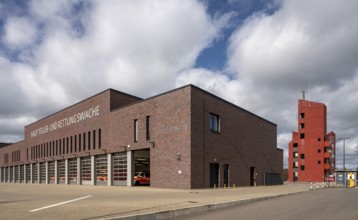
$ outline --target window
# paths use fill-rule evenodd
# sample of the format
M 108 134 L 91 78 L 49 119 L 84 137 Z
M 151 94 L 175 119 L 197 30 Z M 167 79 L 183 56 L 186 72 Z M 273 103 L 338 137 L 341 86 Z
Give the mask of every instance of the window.
M 147 141 L 150 140 L 150 116 L 146 116 L 146 139 Z
M 294 148 L 298 147 L 298 143 L 293 143 L 293 146 Z
M 300 123 L 300 129 L 304 129 L 305 128 L 305 124 L 304 123 Z
M 318 149 L 318 153 L 321 153 L 321 151 L 322 150 Z
M 136 118 L 134 121 L 134 142 L 138 142 L 138 121 Z
M 318 164 L 321 164 L 321 162 L 322 161 L 318 160 Z
M 320 140 L 322 139 L 318 138 L 318 142 L 322 141 Z
M 305 159 L 305 154 L 300 154 L 300 159 Z
M 96 132 L 97 131 L 93 130 L 93 149 L 97 148 L 96 147 Z
M 301 165 L 300 168 L 301 171 L 304 171 L 305 170 L 305 166 L 303 165 Z
M 298 153 L 296 152 L 294 152 L 293 155 L 294 158 L 298 158 Z
M 101 149 L 101 129 L 99 129 L 98 132 L 98 148 Z
M 88 135 L 88 150 L 91 150 L 91 133 L 89 130 Z
M 74 152 L 77 152 L 77 135 L 75 135 L 74 138 Z
M 293 162 L 293 168 L 298 168 L 298 162 Z
M 304 139 L 305 138 L 305 134 L 304 133 L 300 133 L 300 139 Z
M 73 153 L 73 136 L 71 136 L 70 139 L 70 152 Z
M 210 123 L 209 121 L 210 130 L 216 132 L 220 132 L 220 118 L 219 116 L 212 113 L 210 113 Z
M 86 133 L 83 133 L 83 151 L 86 151 Z
M 305 117 L 305 113 L 300 113 L 300 119 L 306 118 Z
M 79 152 L 81 152 L 82 144 L 81 146 L 81 142 L 82 138 L 81 140 L 81 134 L 79 134 L 78 139 L 79 142 L 78 145 Z

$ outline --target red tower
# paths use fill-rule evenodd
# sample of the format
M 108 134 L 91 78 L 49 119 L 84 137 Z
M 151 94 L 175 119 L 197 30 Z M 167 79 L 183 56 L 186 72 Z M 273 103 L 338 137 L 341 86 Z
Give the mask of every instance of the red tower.
M 331 132 L 327 134 L 327 119 L 326 106 L 322 103 L 314 102 L 300 99 L 298 102 L 298 131 L 292 133 L 292 140 L 289 144 L 288 165 L 288 181 L 293 182 L 299 181 L 300 182 L 319 182 L 328 181 L 329 177 L 333 174 L 335 167 L 335 133 Z

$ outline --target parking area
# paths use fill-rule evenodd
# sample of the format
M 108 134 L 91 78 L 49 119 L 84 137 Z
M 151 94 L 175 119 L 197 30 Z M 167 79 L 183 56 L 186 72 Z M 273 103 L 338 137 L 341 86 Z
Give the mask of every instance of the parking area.
M 310 190 L 307 184 L 301 184 L 264 187 L 246 187 L 226 189 L 179 190 L 165 189 L 158 189 L 147 187 L 124 187 L 90 186 L 64 185 L 26 184 L 0 183 L 0 219 L 109 219 L 114 217 L 127 216 L 138 214 L 193 207 L 208 204 L 228 201 L 261 197 L 270 195 L 291 193 Z

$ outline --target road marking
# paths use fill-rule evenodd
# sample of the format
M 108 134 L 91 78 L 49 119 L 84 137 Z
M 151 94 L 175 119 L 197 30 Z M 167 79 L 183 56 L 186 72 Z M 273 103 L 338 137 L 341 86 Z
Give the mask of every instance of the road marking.
M 71 200 L 55 204 L 43 207 L 36 209 L 31 210 L 28 212 L 34 212 L 45 209 L 61 205 L 68 203 L 74 202 L 80 200 L 85 199 L 91 197 L 92 197 L 92 195 L 88 195 L 90 196 L 87 196 Z

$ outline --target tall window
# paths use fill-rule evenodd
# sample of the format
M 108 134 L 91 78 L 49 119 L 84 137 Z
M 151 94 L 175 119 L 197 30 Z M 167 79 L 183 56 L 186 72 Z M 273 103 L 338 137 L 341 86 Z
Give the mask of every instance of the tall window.
M 98 147 L 100 150 L 101 146 L 101 129 L 99 129 L 98 132 Z
M 88 135 L 88 150 L 91 150 L 91 133 L 89 130 Z
M 95 149 L 96 145 L 95 147 L 96 143 L 96 132 L 97 131 L 93 130 L 93 149 Z
M 146 116 L 146 139 L 147 141 L 150 140 L 150 116 Z
M 210 114 L 210 123 L 209 121 L 210 130 L 217 132 L 220 132 L 220 117 L 218 115 L 211 113 Z
M 136 118 L 134 121 L 134 142 L 138 142 L 138 121 Z

